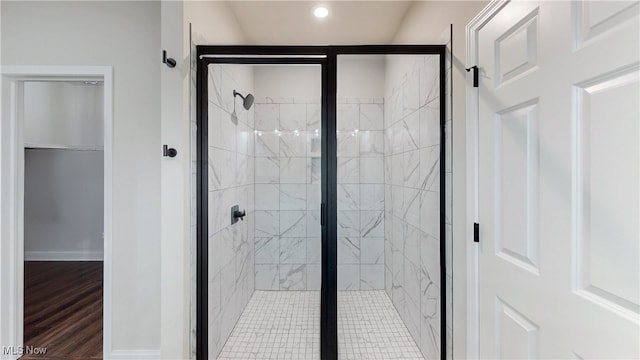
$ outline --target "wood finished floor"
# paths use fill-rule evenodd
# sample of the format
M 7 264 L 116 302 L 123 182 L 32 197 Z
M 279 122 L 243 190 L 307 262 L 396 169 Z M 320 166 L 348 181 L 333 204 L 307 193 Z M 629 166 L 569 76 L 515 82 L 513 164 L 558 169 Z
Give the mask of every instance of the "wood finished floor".
M 46 356 L 25 354 L 21 359 L 102 359 L 103 319 L 103 263 L 96 261 L 90 262 L 25 262 L 24 346 L 47 347 Z

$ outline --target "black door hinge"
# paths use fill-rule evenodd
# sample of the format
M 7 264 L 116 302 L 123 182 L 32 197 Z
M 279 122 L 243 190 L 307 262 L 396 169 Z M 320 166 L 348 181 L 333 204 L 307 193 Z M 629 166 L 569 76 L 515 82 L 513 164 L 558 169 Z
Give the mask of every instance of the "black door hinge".
M 323 202 L 321 205 L 320 216 L 321 227 L 322 226 L 324 226 L 325 220 L 325 205 Z
M 468 73 L 469 72 L 472 70 L 473 70 L 473 87 L 476 88 L 480 85 L 477 84 L 479 83 L 478 66 L 474 66 L 476 65 L 473 66 L 465 69 Z
M 479 243 L 479 223 L 474 223 L 474 242 Z

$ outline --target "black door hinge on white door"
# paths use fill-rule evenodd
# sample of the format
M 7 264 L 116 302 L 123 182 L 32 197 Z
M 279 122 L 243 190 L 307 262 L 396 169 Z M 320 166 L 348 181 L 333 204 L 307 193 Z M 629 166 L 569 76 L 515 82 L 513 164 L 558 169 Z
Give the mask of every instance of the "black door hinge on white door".
M 479 77 L 478 73 L 479 71 L 478 66 L 474 66 L 464 69 L 468 72 L 470 72 L 472 69 L 473 71 L 473 87 L 475 88 L 479 87 Z
M 474 242 L 479 243 L 479 223 L 474 223 Z

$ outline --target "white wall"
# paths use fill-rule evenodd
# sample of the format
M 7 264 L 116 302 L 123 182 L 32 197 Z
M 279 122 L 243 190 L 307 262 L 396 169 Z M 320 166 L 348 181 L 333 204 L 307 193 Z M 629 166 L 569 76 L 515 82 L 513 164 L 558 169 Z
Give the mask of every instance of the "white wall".
M 160 348 L 160 181 L 160 64 L 160 2 L 18 2 L 1 1 L 2 65 L 108 65 L 114 68 L 113 200 L 113 240 L 112 349 L 117 350 L 152 350 Z
M 24 87 L 24 138 L 25 144 L 30 145 L 59 147 L 88 148 L 102 147 L 104 134 L 103 129 L 103 84 L 90 85 L 79 82 L 25 82 Z
M 86 260 L 102 260 L 103 256 L 104 192 L 104 151 L 55 149 L 25 149 L 25 206 L 24 210 L 25 232 L 24 242 L 25 252 L 25 260 L 42 260 L 46 261 L 59 260 L 81 261 Z
M 161 188 L 172 190 L 162 191 L 161 208 L 161 275 L 162 279 L 161 296 L 161 357 L 168 359 L 185 359 L 193 356 L 195 341 L 195 205 L 195 160 L 192 147 L 195 142 L 195 54 L 191 55 L 192 47 L 191 38 L 195 44 L 244 44 L 244 38 L 239 26 L 227 3 L 215 1 L 162 1 L 161 6 L 161 48 L 167 50 L 169 55 L 177 60 L 177 68 L 171 69 L 163 66 L 161 72 L 161 142 L 170 144 L 178 150 L 178 156 L 172 159 L 164 159 L 161 163 Z M 190 23 L 192 30 L 191 37 L 189 31 Z
M 454 303 L 453 314 L 453 354 L 453 358 L 467 358 L 466 344 L 467 320 L 466 308 L 467 304 L 466 285 L 467 287 L 466 250 L 467 244 L 466 231 L 469 226 L 466 216 L 466 148 L 465 143 L 466 139 L 465 124 L 466 109 L 465 105 L 466 63 L 465 26 L 479 11 L 487 5 L 488 1 L 420 1 L 414 3 L 407 13 L 402 25 L 395 36 L 394 43 L 399 44 L 429 44 L 438 43 L 444 30 L 453 23 L 453 99 L 453 190 L 453 298 Z

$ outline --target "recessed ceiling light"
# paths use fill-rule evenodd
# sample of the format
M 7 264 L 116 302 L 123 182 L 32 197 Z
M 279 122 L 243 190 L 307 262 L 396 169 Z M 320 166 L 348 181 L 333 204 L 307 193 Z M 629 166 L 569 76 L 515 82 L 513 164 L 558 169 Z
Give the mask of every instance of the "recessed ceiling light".
M 324 18 L 328 16 L 329 12 L 329 11 L 326 7 L 320 6 L 319 6 L 314 9 L 313 13 L 316 18 Z

